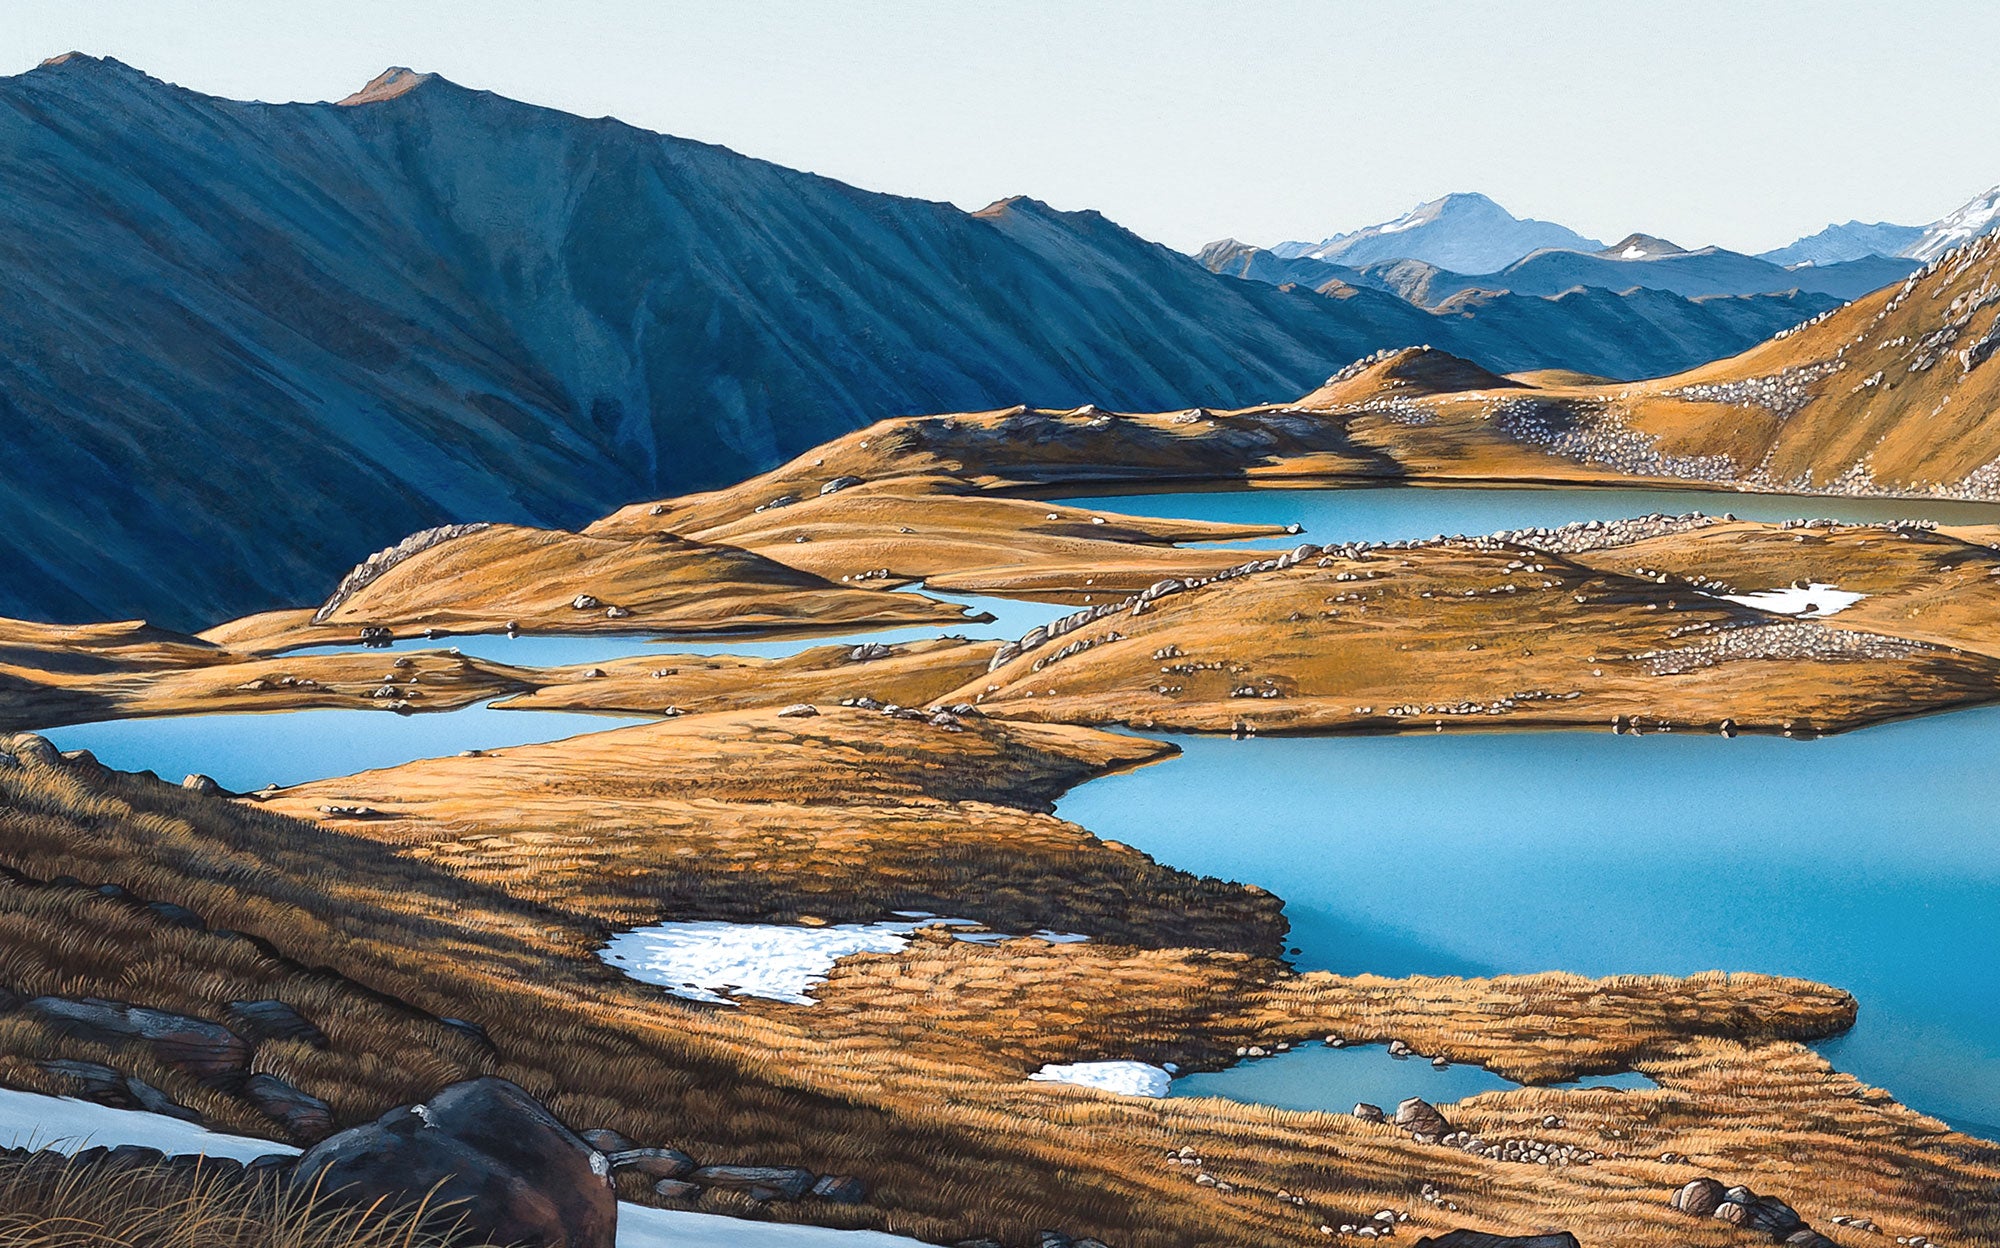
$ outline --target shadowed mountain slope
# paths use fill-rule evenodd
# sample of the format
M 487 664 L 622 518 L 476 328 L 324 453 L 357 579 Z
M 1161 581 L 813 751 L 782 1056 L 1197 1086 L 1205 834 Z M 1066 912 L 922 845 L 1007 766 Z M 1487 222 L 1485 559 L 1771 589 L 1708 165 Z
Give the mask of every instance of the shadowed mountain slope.
M 8 431 L 8 470 L 0 476 L 0 531 L 8 535 L 0 614 L 63 619 L 145 616 L 178 628 L 316 597 L 355 559 L 418 528 L 465 519 L 573 527 L 624 502 L 734 481 L 883 415 L 1006 404 L 1241 405 L 1302 393 L 1339 365 L 1382 347 L 1430 341 L 1500 370 L 1558 367 L 1629 377 L 1663 362 L 1608 343 L 1599 322 L 1497 300 L 1462 304 L 1438 316 L 1378 290 L 1318 294 L 1226 280 L 1091 213 L 1062 213 L 1022 198 L 971 215 L 948 205 L 876 194 L 713 147 L 536 107 L 394 69 L 340 105 L 265 105 L 200 96 L 113 61 L 70 55 L 0 83 L 0 417 Z M 1770 310 L 1759 333 L 1817 308 Z

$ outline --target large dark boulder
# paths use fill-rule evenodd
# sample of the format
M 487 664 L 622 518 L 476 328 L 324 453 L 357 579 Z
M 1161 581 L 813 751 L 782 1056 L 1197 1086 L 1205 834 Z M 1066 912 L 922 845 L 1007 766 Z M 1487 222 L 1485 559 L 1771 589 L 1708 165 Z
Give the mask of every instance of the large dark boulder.
M 617 1221 L 616 1199 L 605 1159 L 517 1085 L 490 1077 L 452 1085 L 424 1104 L 395 1109 L 372 1123 L 331 1136 L 302 1155 L 292 1177 L 293 1184 L 352 1202 L 414 1203 L 436 1188 L 432 1203 L 445 1205 L 440 1221 L 463 1219 L 466 1231 L 494 1242 L 533 1248 L 613 1248 Z

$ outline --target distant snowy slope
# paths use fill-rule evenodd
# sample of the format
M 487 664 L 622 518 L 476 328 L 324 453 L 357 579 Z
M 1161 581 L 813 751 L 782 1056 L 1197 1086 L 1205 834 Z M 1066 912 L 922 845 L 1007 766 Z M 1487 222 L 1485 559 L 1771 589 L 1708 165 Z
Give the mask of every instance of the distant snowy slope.
M 1944 252 L 2000 227 L 2000 186 L 1996 186 L 1925 229 L 1920 237 L 1899 254 L 1921 261 L 1928 262 Z
M 1881 222 L 1870 224 L 1852 220 L 1844 225 L 1832 224 L 1815 234 L 1802 238 L 1787 246 L 1758 254 L 1758 258 L 1785 266 L 1804 264 L 1822 265 L 1871 257 L 1894 257 L 1902 255 L 1925 235 L 1926 227 L 1897 225 Z
M 1866 224 L 1856 221 L 1830 226 L 1787 246 L 1760 254 L 1760 258 L 1788 266 L 1803 264 L 1821 265 L 1877 257 L 1903 258 L 1926 263 L 1941 254 L 2000 227 L 2000 186 L 1996 186 L 1936 221 L 1924 226 L 1908 226 L 1885 223 Z
M 1484 194 L 1456 193 L 1423 203 L 1399 219 L 1331 237 L 1317 244 L 1297 242 L 1279 244 L 1270 249 L 1279 258 L 1302 257 L 1356 267 L 1402 259 L 1418 259 L 1442 268 L 1465 272 L 1486 272 L 1499 269 L 1537 250 L 1548 248 L 1595 250 L 1603 245 L 1555 223 L 1517 218 Z

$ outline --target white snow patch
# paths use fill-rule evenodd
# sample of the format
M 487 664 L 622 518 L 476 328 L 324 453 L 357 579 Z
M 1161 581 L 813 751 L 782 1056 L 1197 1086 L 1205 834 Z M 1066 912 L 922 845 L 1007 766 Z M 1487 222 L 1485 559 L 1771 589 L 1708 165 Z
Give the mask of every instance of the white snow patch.
M 929 1248 L 920 1241 L 880 1232 L 838 1230 L 802 1225 L 788 1225 L 744 1220 L 719 1215 L 659 1209 L 621 1203 L 616 1248 Z
M 1160 1067 L 1135 1061 L 1099 1061 L 1068 1064 L 1047 1064 L 1028 1078 L 1033 1081 L 1053 1082 L 1094 1088 L 1126 1096 L 1162 1097 L 1167 1094 L 1172 1079 L 1168 1071 Z
M 943 918 L 920 912 L 899 912 L 896 921 L 816 927 L 778 924 L 741 924 L 722 921 L 667 922 L 616 935 L 598 955 L 633 978 L 666 988 L 674 996 L 712 1004 L 735 1005 L 732 996 L 750 996 L 802 1005 L 815 1004 L 809 991 L 824 981 L 840 958 L 863 953 L 896 953 L 907 947 L 911 934 L 928 926 L 947 928 L 956 939 L 990 944 L 1015 938 L 1005 933 L 988 931 L 970 920 Z M 1043 930 L 1035 935 L 1054 944 L 1087 941 L 1087 936 Z
M 55 1150 L 71 1155 L 87 1147 L 133 1145 L 154 1148 L 170 1155 L 196 1154 L 247 1161 L 273 1153 L 296 1154 L 299 1149 L 271 1141 L 211 1132 L 196 1124 L 168 1116 L 143 1111 L 114 1109 L 75 1099 L 0 1088 L 0 1145 Z
M 1630 260 L 1641 259 L 1651 254 L 1641 246 L 1633 245 L 1626 248 L 1621 254 L 1620 259 Z
M 1822 618 L 1834 615 L 1863 600 L 1867 594 L 1841 590 L 1831 584 L 1814 582 L 1802 588 L 1796 586 L 1739 594 L 1711 595 L 1744 605 L 1779 614 L 1813 618 Z
M 155 1148 L 169 1155 L 196 1154 L 247 1161 L 271 1154 L 296 1154 L 301 1150 L 283 1143 L 217 1133 L 171 1117 L 140 1111 L 113 1109 L 78 1100 L 0 1088 L 0 1145 L 53 1149 L 72 1155 L 86 1147 L 132 1145 Z M 753 1222 L 714 1214 L 662 1210 L 620 1202 L 616 1248 L 924 1248 L 919 1241 L 881 1233 Z

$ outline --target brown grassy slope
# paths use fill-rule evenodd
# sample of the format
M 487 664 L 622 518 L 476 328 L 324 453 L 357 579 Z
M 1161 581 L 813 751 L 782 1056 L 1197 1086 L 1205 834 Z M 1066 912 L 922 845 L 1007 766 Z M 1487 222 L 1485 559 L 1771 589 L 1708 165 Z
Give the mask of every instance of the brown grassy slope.
M 340 1248 L 479 1248 L 448 1230 L 452 1215 L 447 1206 L 435 1207 L 446 1226 L 423 1227 L 423 1209 L 365 1209 L 343 1206 L 279 1184 L 248 1183 L 213 1169 L 185 1172 L 157 1164 L 108 1164 L 42 1154 L 32 1158 L 0 1155 L 0 1243 L 66 1248 Z
M 151 781 L 69 765 L 0 772 L 0 864 L 39 879 L 66 872 L 197 909 L 214 926 L 243 932 L 290 954 L 292 962 L 328 965 L 337 990 L 298 1001 L 336 1041 L 323 1057 L 286 1066 L 288 1075 L 354 1121 L 470 1073 L 499 1073 L 524 1085 L 575 1126 L 610 1123 L 641 1139 L 673 1143 L 709 1160 L 794 1161 L 862 1175 L 878 1195 L 866 1208 L 788 1207 L 781 1216 L 829 1218 L 946 1238 L 988 1228 L 1017 1232 L 1063 1218 L 1109 1228 L 1136 1222 L 1138 1194 L 1108 1160 L 1077 1156 L 1058 1178 L 965 1110 L 927 1111 L 962 1074 L 881 1048 L 856 1064 L 795 1028 L 730 1012 L 678 1005 L 604 967 L 588 951 L 605 934 L 602 924 L 560 909 L 526 904 L 367 842 Z M 209 946 L 187 955 L 154 994 L 152 980 L 92 968 L 52 937 L 46 973 L 64 976 L 66 992 L 115 995 L 214 1017 L 221 1001 L 244 989 Z M 472 1018 L 493 1036 L 491 1053 L 425 1018 L 400 1031 L 353 1012 L 358 1002 L 378 1011 L 381 993 L 424 1013 Z M 68 931 L 117 951 L 130 941 L 83 924 Z M 1029 1126 L 1027 1152 L 1057 1148 L 1053 1132 Z M 1186 1242 L 1171 1232 L 1133 1233 L 1135 1244 Z M 390 1055 L 347 1047 L 356 1035 L 396 1050 Z M 18 951 L 15 974 L 35 957 Z
M 1846 1016 L 1840 995 L 1769 980 L 1615 981 L 1594 985 L 1565 975 L 1482 983 L 1289 980 L 1273 965 L 1230 955 L 1013 942 L 988 949 L 920 942 L 916 957 L 849 964 L 882 992 L 890 1027 L 859 1026 L 841 1010 L 768 1004 L 734 1010 L 682 1005 L 611 973 L 587 954 L 604 928 L 566 905 L 568 847 L 526 847 L 507 895 L 371 841 L 283 819 L 249 802 L 227 802 L 73 765 L 0 773 L 0 863 L 43 879 L 58 869 L 199 909 L 213 925 L 247 932 L 339 977 L 323 997 L 298 999 L 336 1039 L 318 1066 L 287 1064 L 288 1075 L 349 1113 L 405 1100 L 419 1053 L 446 1079 L 490 1070 L 523 1083 L 574 1125 L 607 1125 L 711 1159 L 788 1160 L 861 1174 L 875 1193 L 862 1208 L 786 1207 L 779 1215 L 883 1226 L 943 1241 L 990 1232 L 1017 1246 L 1053 1224 L 1129 1246 L 1321 1243 L 1318 1227 L 1389 1205 L 1412 1210 L 1411 1233 L 1468 1223 L 1499 1230 L 1561 1222 L 1668 1248 L 1690 1232 L 1663 1202 L 1686 1168 L 1608 1158 L 1561 1175 L 1423 1145 L 1353 1120 L 1208 1101 L 1135 1102 L 1021 1080 L 1034 1061 L 1119 1055 L 1120 1031 L 1156 1012 L 1181 1026 L 1196 1054 L 1235 1037 L 1251 1026 L 1290 1036 L 1305 1026 L 1388 1027 L 1422 1040 L 1425 1022 L 1469 1049 L 1535 1045 L 1555 1064 L 1640 1049 L 1687 1063 L 1700 1095 L 1521 1093 L 1459 1111 L 1522 1127 L 1554 1111 L 1607 1154 L 1671 1117 L 1671 1141 L 1707 1139 L 1699 1159 L 1771 1190 L 1785 1189 L 1819 1220 L 1837 1198 L 1899 1232 L 1958 1233 L 1957 1242 L 2000 1242 L 1971 1194 L 1992 1183 L 1989 1146 L 1972 1144 L 1837 1076 L 1778 1036 L 1820 1033 Z M 1041 742 L 1046 750 L 1139 747 L 1075 730 L 985 725 L 997 740 L 965 746 L 974 765 L 957 774 L 919 724 L 838 725 L 856 753 L 825 769 L 810 748 L 789 763 L 779 720 L 707 715 L 718 725 L 707 770 L 721 792 L 754 789 L 746 758 L 770 756 L 781 799 L 844 803 L 859 782 L 888 795 L 916 783 L 961 798 L 992 782 L 995 765 L 1029 768 L 1028 788 L 1060 785 L 1049 764 L 1010 756 L 997 737 Z M 155 954 L 184 960 L 179 973 L 114 980 L 82 963 L 68 990 L 178 994 L 157 1003 L 214 1016 L 214 1001 L 243 990 L 218 953 L 220 935 Z M 579 837 L 616 835 L 584 806 L 568 814 L 546 767 L 513 789 L 514 819 L 553 820 Z M 474 1018 L 494 1037 L 490 1054 L 417 1014 L 398 1032 L 350 1010 L 383 1005 L 340 984 L 387 993 L 420 1011 Z M 1710 1112 L 1711 1089 L 1749 1088 L 1785 1070 L 1787 1100 Z M 967 1015 L 958 989 L 935 990 L 933 963 L 1004 994 Z M 1236 1190 L 1203 1187 L 1161 1155 L 1186 1144 Z M 1450 1183 L 1461 1210 L 1436 1211 L 1411 1196 L 1424 1177 Z M 1168 914 L 1227 902 L 1228 889 L 1151 899 Z M 387 1064 L 350 1048 L 363 1035 L 407 1050 Z M 1005 812 L 963 803 L 955 834 Z M 71 908 L 68 930 L 90 933 L 95 912 Z M 688 778 L 667 769 L 653 785 L 669 792 Z M 729 816 L 728 803 L 706 802 L 711 823 Z M 1303 1194 L 1304 1206 L 1272 1199 L 1277 1188 Z M 552 903 L 529 904 L 541 874 Z M 772 741 L 759 755 L 722 747 Z M 108 952 L 132 939 L 106 933 Z
M 1408 352 L 1341 376 L 1300 404 L 1346 422 L 1358 442 L 1386 448 L 1414 473 L 1451 472 L 1452 460 L 1475 469 L 1492 455 L 1496 440 L 1544 446 L 1542 478 L 1672 477 L 1785 492 L 1882 493 L 2000 501 L 2000 367 L 1991 363 L 2000 295 L 2000 247 L 1990 235 L 1948 254 L 1901 285 L 1883 289 L 1741 354 L 1675 376 L 1639 383 L 1603 383 L 1551 374 L 1513 378 L 1500 386 L 1439 353 Z M 1562 448 L 1549 445 L 1551 435 L 1583 435 Z
M 42 668 L 0 668 L 0 729 L 11 731 L 98 720 L 198 714 L 282 711 L 312 708 L 445 711 L 532 688 L 539 676 L 524 669 L 438 652 L 420 652 L 406 656 L 353 654 L 261 658 L 232 652 L 222 656 L 226 661 L 186 667 L 138 667 L 107 674 L 74 676 Z
M 1119 613 L 1023 654 L 950 695 L 1007 718 L 1221 731 L 1240 724 L 1265 732 L 1607 725 L 1617 717 L 1641 717 L 1651 726 L 1714 728 L 1727 718 L 1746 730 L 1836 730 L 1914 711 L 1972 704 L 2000 696 L 2000 661 L 1881 637 L 1857 639 L 1845 618 L 1795 622 L 1695 592 L 1689 583 L 1633 574 L 1655 545 L 1620 547 L 1569 558 L 1484 538 L 1315 560 L 1160 598 L 1142 614 Z M 1797 549 L 1768 526 L 1734 525 L 1659 542 L 1661 565 L 1672 542 L 1713 553 L 1700 567 L 1709 576 L 1752 576 L 1768 588 L 1772 550 Z M 1867 567 L 1896 544 L 1880 529 L 1872 545 L 1850 542 L 1812 565 L 1836 582 L 1851 579 L 1840 567 Z M 1972 576 L 1954 600 L 1976 615 L 1975 600 L 2000 606 L 2000 585 Z M 1748 573 L 1733 572 L 1727 554 L 1741 541 L 1756 549 Z M 1914 575 L 1903 559 L 1884 576 Z M 1886 593 L 1875 617 L 1895 616 Z M 1960 542 L 1950 552 L 1984 562 Z M 1761 638 L 1748 652 L 1720 650 Z
M 1058 504 L 973 493 L 953 477 L 895 477 L 822 496 L 812 495 L 781 509 L 756 511 L 756 500 L 773 487 L 760 479 L 728 491 L 673 503 L 658 517 L 651 507 L 628 508 L 591 527 L 590 533 L 637 535 L 676 525 L 698 540 L 736 545 L 834 581 L 873 569 L 888 568 L 897 582 L 921 580 L 938 589 L 1021 591 L 1064 600 L 1140 587 L 1167 575 L 1217 571 L 1238 557 L 1228 550 L 1182 548 L 1175 544 L 1265 537 L 1282 531 L 1276 527 L 1149 519 Z
M 351 830 L 477 881 L 618 923 L 641 923 L 662 914 L 713 919 L 874 919 L 898 909 L 946 912 L 1007 930 L 1080 929 L 1139 945 L 1189 944 L 1275 952 L 1283 935 L 1276 902 L 1259 892 L 1192 878 L 1036 810 L 1087 775 L 1164 756 L 1171 747 L 1079 729 L 965 721 L 962 731 L 829 704 L 814 718 L 781 718 L 769 709 L 700 715 L 467 758 L 438 759 L 294 787 L 267 799 L 267 808 L 312 818 L 321 805 L 362 805 L 382 813 Z
M 1902 286 L 1886 289 L 1740 355 L 1658 381 L 1613 384 L 1555 371 L 1501 378 L 1442 352 L 1411 348 L 1352 366 L 1294 405 L 1146 414 L 1014 409 L 893 419 L 833 441 L 732 489 L 625 509 L 591 527 L 594 534 L 623 535 L 661 529 L 689 533 L 802 522 L 768 505 L 787 498 L 814 504 L 825 484 L 846 477 L 904 494 L 1031 492 L 1059 487 L 1278 481 L 1529 481 L 1565 484 L 1714 485 L 1797 492 L 1885 492 L 2000 500 L 2000 366 L 1988 368 L 1999 246 L 1989 237 L 1952 253 Z
M 2000 656 L 2000 550 L 1993 545 L 2000 532 L 1990 528 L 1947 528 L 1936 530 L 1821 524 L 1785 529 L 1753 524 L 1722 524 L 1578 555 L 1574 559 L 1607 572 L 1633 573 L 1640 569 L 1727 587 L 1722 592 L 1754 592 L 1803 582 L 1828 584 L 1868 596 L 1829 621 L 1841 627 L 1885 633 L 1991 656 Z
M 536 673 L 541 687 L 498 704 L 504 708 L 620 711 L 645 714 L 669 711 L 697 712 L 820 703 L 865 696 L 884 703 L 921 707 L 984 672 L 999 643 L 947 638 L 890 645 L 886 657 L 876 657 L 852 644 L 819 646 L 777 659 L 729 655 L 659 655 L 605 662 L 592 668 L 549 669 Z
M 1597 1160 L 1559 1168 L 1475 1157 L 1336 1114 L 1272 1111 L 1209 1099 L 1111 1103 L 1073 1092 L 1093 1126 L 1150 1124 L 1200 1154 L 1199 1168 L 1178 1168 L 1182 1184 L 1205 1172 L 1234 1184 L 1252 1205 L 1270 1209 L 1278 1192 L 1311 1194 L 1309 1225 L 1340 1220 L 1335 1211 L 1411 1208 L 1420 1224 L 1528 1232 L 1567 1228 L 1596 1243 L 1684 1245 L 1735 1243 L 1734 1235 L 1667 1210 L 1665 1196 L 1697 1175 L 1718 1174 L 1782 1196 L 1821 1227 L 1837 1212 L 1870 1215 L 1892 1235 L 1928 1234 L 1950 1243 L 1990 1243 L 2000 1236 L 2000 1205 L 1990 1194 L 2000 1171 L 2000 1147 L 1957 1134 L 1844 1075 L 1789 1038 L 1821 1035 L 1852 1017 L 1852 999 L 1826 988 L 1759 976 L 1629 977 L 1595 981 L 1557 974 L 1470 980 L 1281 975 L 1254 960 L 1181 950 L 1141 952 L 1080 945 L 977 948 L 933 938 L 898 956 L 848 959 L 821 992 L 829 1026 L 849 1033 L 993 1043 L 1024 1072 L 1035 1062 L 1130 1056 L 1211 1065 L 1233 1045 L 1291 1043 L 1332 1032 L 1357 1043 L 1403 1039 L 1419 1052 L 1480 1061 L 1520 1079 L 1559 1080 L 1587 1072 L 1636 1067 L 1662 1086 L 1644 1091 L 1536 1088 L 1479 1096 L 1446 1109 L 1453 1122 L 1489 1140 L 1524 1139 L 1593 1150 Z M 1423 1206 L 1413 1192 L 1424 1181 L 1444 1187 L 1457 1212 Z M 1341 1156 L 1339 1177 L 1328 1176 L 1320 1159 L 1329 1148 Z
M 1821 365 L 1839 369 L 1811 388 L 1811 399 L 1787 418 L 1770 443 L 1765 471 L 1774 483 L 1802 482 L 1822 489 L 1858 469 L 1878 486 L 1915 492 L 1972 488 L 1980 497 L 1995 498 L 1992 474 L 1974 475 L 2000 459 L 2000 368 L 1975 347 L 1989 336 L 1998 315 L 2000 244 L 1989 235 L 1943 256 L 1902 285 L 1878 291 L 1790 335 L 1669 382 L 1710 383 L 1774 375 L 1782 369 Z M 1976 350 L 1969 368 L 1961 357 L 1968 347 Z M 1675 387 L 1655 382 L 1650 390 Z
M 404 635 L 427 627 L 460 632 L 496 632 L 514 620 L 523 632 L 731 633 L 821 628 L 837 624 L 947 624 L 963 620 L 958 608 L 909 595 L 896 596 L 837 584 L 734 547 L 706 545 L 661 532 L 642 539 L 603 539 L 564 532 L 498 525 L 451 540 L 406 559 L 353 594 L 317 626 L 306 613 L 272 613 L 213 630 L 206 637 L 242 649 L 270 650 L 353 638 L 361 626 L 388 627 Z M 599 605 L 582 608 L 573 605 L 580 594 L 596 599 Z
M 824 1034 L 870 1034 L 912 1039 L 927 1034 L 1029 1070 L 1085 1052 L 1206 1070 L 1228 1066 L 1240 1047 L 1299 1043 L 1333 1034 L 1358 1045 L 1401 1039 L 1426 1056 L 1479 1064 L 1520 1082 L 1550 1083 L 1629 1068 L 1696 1035 L 1755 1042 L 1822 1038 L 1852 1025 L 1856 1002 L 1840 990 L 1796 979 L 1756 975 L 1628 976 L 1596 980 L 1554 973 L 1481 979 L 1442 977 L 1387 978 L 1291 972 L 1272 960 L 1224 951 L 1022 942 L 999 950 L 928 933 L 903 954 L 858 956 L 843 961 L 818 995 L 823 1003 L 813 1025 Z M 1579 1026 L 1592 1013 L 1618 1022 L 1610 1028 Z

